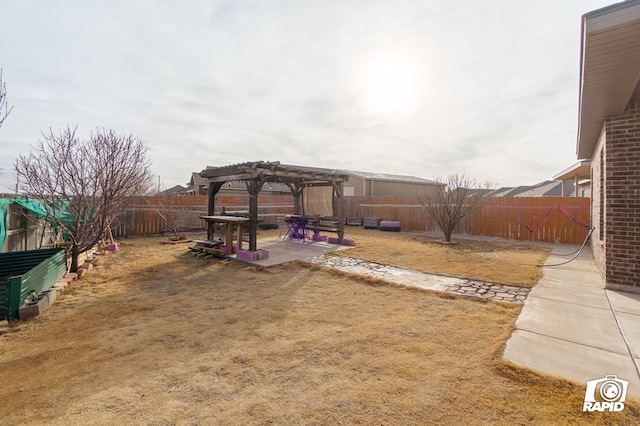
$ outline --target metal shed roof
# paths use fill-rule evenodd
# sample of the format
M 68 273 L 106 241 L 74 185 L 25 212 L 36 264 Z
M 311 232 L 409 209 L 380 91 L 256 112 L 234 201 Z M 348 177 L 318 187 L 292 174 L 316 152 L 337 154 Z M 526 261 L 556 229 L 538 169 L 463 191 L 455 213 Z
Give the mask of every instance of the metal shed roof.
M 384 181 L 402 182 L 409 183 L 427 184 L 436 185 L 443 185 L 435 181 L 412 176 L 389 174 L 356 171 L 346 170 L 341 170 L 345 173 L 350 175 L 359 177 L 364 179 Z

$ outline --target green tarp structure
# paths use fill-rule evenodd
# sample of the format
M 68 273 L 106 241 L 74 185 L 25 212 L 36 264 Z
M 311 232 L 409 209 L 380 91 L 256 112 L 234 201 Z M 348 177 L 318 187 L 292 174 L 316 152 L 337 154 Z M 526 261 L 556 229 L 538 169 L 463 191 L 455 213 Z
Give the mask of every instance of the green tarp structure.
M 2 198 L 0 201 L 0 252 L 2 252 L 2 248 L 4 244 L 4 241 L 6 237 L 6 222 L 10 201 L 10 199 L 6 199 Z
M 18 197 L 13 198 L 0 198 L 0 252 L 2 252 L 2 248 L 6 237 L 6 224 L 9 206 L 12 203 L 18 204 L 25 210 L 39 218 L 44 218 L 48 215 L 44 205 L 44 203 L 48 201 L 39 200 L 35 200 Z M 55 213 L 58 219 L 64 222 L 71 222 L 74 220 L 73 215 L 69 212 L 66 201 L 60 201 Z

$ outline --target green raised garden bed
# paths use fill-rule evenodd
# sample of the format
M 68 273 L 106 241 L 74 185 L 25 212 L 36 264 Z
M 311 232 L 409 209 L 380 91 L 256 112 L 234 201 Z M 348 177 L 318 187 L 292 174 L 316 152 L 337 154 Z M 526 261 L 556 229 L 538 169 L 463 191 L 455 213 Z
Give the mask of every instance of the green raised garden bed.
M 32 290 L 39 294 L 53 287 L 67 272 L 66 254 L 64 249 L 42 249 L 8 253 L 0 253 L 0 319 L 13 319 L 18 318 L 18 310 L 24 303 L 24 299 L 30 295 Z

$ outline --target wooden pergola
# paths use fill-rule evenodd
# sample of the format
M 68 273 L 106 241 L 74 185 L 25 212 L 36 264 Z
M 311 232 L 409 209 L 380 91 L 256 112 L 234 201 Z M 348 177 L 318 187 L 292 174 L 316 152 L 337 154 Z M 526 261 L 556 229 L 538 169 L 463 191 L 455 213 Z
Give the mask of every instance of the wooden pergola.
M 338 241 L 341 242 L 344 236 L 343 198 L 344 194 L 343 187 L 345 182 L 349 179 L 349 175 L 336 170 L 279 164 L 280 162 L 256 161 L 219 167 L 207 168 L 200 173 L 201 177 L 207 178 L 209 183 L 208 194 L 208 215 L 214 215 L 216 195 L 224 184 L 231 181 L 243 181 L 246 185 L 249 196 L 249 250 L 254 252 L 257 248 L 258 212 L 258 195 L 265 183 L 281 183 L 287 185 L 290 189 L 294 199 L 294 214 L 299 215 L 304 214 L 301 199 L 304 188 L 309 187 L 327 186 L 333 188 L 333 216 L 337 219 L 338 227 Z M 211 239 L 213 234 L 213 227 L 211 223 L 208 227 L 208 238 Z

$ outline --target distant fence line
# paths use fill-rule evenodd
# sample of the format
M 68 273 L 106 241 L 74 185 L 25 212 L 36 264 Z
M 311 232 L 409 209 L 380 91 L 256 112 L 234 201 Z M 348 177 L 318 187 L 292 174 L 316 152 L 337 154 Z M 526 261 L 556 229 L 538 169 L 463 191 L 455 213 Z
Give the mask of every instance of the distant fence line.
M 124 212 L 112 225 L 112 231 L 115 237 L 138 235 L 160 234 L 170 232 L 158 211 L 158 206 L 163 203 L 162 197 L 137 197 L 130 202 Z M 173 209 L 177 210 L 178 216 L 176 227 L 180 230 L 186 230 L 205 229 L 205 221 L 199 217 L 207 214 L 208 196 L 176 196 L 170 198 Z M 278 223 L 278 217 L 282 217 L 293 212 L 293 197 L 285 195 L 259 195 L 258 200 L 258 211 L 259 217 L 268 223 Z M 216 197 L 215 213 L 219 214 L 224 206 L 227 211 L 249 210 L 249 195 L 220 195 Z
M 463 219 L 454 232 L 474 236 L 485 236 L 527 241 L 557 242 L 568 244 L 581 244 L 586 236 L 590 226 L 590 199 L 570 197 L 510 197 L 491 199 L 489 204 L 479 211 Z M 401 221 L 402 230 L 420 232 L 440 232 L 438 226 L 425 211 L 421 197 L 379 196 L 344 196 L 344 218 L 376 217 L 385 220 Z M 113 228 L 115 236 L 158 234 L 167 231 L 162 219 L 146 199 L 142 197 L 131 202 Z M 204 221 L 199 217 L 207 212 L 207 196 L 180 196 L 175 198 L 175 207 L 179 212 L 177 224 L 179 229 L 204 229 Z M 285 195 L 261 195 L 258 202 L 260 218 L 269 223 L 279 223 L 277 219 L 293 212 L 293 198 Z M 228 210 L 249 210 L 249 196 L 218 196 L 216 200 L 216 213 L 220 212 L 223 206 Z
M 581 244 L 588 233 L 590 226 L 590 199 L 570 197 L 504 197 L 491 199 L 485 207 L 463 219 L 455 229 L 455 233 L 476 236 L 485 236 L 527 241 L 556 242 L 568 244 Z M 433 219 L 427 214 L 420 197 L 389 197 L 377 196 L 371 197 L 356 196 L 345 198 L 345 214 L 350 217 L 377 217 L 386 220 L 400 220 L 403 230 L 411 231 L 439 233 L 440 229 Z

